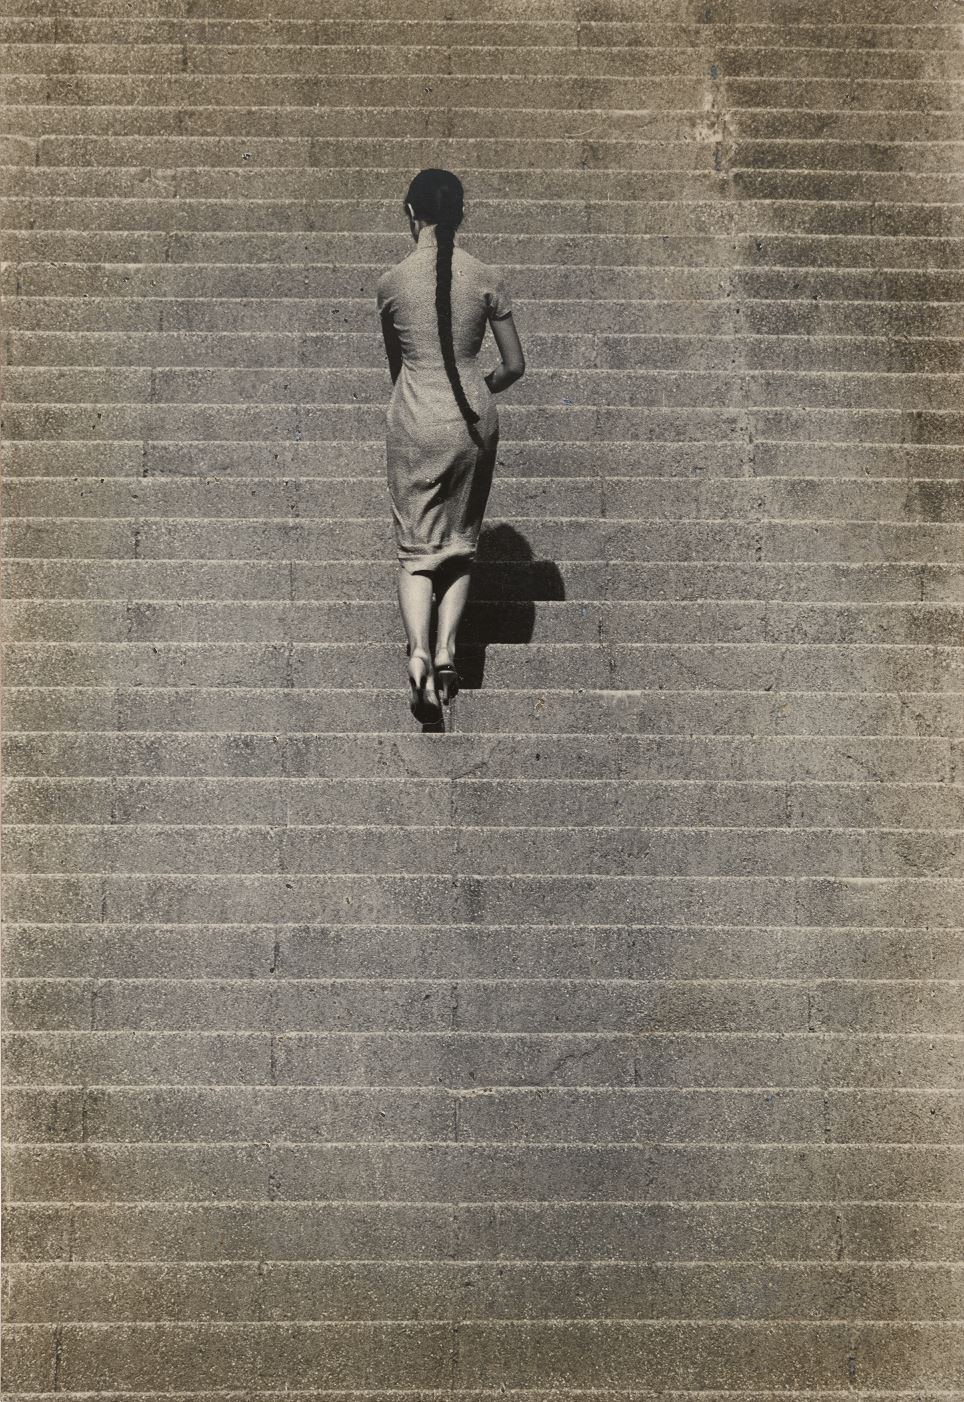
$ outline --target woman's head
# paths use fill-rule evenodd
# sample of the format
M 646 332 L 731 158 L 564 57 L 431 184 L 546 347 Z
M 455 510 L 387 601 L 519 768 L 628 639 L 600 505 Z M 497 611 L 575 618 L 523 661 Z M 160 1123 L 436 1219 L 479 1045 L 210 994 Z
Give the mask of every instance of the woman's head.
M 423 220 L 428 223 L 450 225 L 454 230 L 462 222 L 464 195 L 462 183 L 454 173 L 440 168 L 427 168 L 422 170 L 412 179 L 405 197 L 406 208 L 413 220 Z
M 470 427 L 481 419 L 468 402 L 460 378 L 454 352 L 451 309 L 452 268 L 455 231 L 463 219 L 463 188 L 459 179 L 450 171 L 438 168 L 425 168 L 412 179 L 405 197 L 406 212 L 412 221 L 420 219 L 435 226 L 436 242 L 436 290 L 435 299 L 440 345 L 447 374 L 459 409 Z

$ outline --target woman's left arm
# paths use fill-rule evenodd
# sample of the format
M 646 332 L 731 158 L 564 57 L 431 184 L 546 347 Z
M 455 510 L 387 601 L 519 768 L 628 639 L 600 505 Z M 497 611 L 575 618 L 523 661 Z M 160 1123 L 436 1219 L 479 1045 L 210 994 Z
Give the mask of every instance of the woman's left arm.
M 401 346 L 394 323 L 390 307 L 385 306 L 381 312 L 381 322 L 383 337 L 393 385 L 400 372 L 402 364 L 402 357 Z

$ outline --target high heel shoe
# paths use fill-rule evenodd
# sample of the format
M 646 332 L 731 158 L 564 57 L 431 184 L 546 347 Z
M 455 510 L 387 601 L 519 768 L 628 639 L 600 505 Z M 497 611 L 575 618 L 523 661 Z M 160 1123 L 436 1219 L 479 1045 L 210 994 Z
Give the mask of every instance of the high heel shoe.
M 441 705 L 437 698 L 433 701 L 425 692 L 425 688 L 432 675 L 431 659 L 419 678 L 413 673 L 413 666 L 417 658 L 410 656 L 409 668 L 410 706 L 414 718 L 422 724 L 430 724 L 441 719 L 442 712 Z M 424 654 L 417 661 L 424 661 Z
M 458 694 L 461 682 L 460 674 L 452 662 L 447 663 L 435 663 L 435 671 L 437 687 L 442 703 L 446 705 Z

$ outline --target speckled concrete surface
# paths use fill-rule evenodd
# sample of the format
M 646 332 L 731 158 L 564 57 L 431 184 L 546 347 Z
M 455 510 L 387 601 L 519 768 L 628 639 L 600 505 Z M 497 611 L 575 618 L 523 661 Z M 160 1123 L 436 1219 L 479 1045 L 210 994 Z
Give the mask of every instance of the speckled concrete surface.
M 964 13 L 960 4 L 767 0 L 492 4 L 209 0 L 7 0 L 3 7 L 4 919 L 5 1394 L 9 1397 L 345 1402 L 578 1402 L 962 1399 L 962 589 Z M 400 199 L 421 165 L 452 167 L 467 189 L 463 244 L 506 271 L 529 368 L 500 400 L 501 458 L 462 643 L 467 682 L 441 732 L 419 732 L 408 711 L 381 431 L 390 385 L 373 299 L 377 275 L 411 248 Z

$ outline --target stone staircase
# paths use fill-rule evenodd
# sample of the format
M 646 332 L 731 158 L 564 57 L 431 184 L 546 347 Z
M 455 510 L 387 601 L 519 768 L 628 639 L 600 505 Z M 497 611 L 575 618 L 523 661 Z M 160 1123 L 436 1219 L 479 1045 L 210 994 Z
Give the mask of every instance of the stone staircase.
M 683 1398 L 964 1399 L 962 1317 L 962 460 L 964 33 L 961 4 L 810 0 L 499 0 L 330 0 L 3 0 L 3 198 L 5 1390 L 9 1400 L 311 1397 L 318 1402 Z M 391 387 L 373 304 L 376 276 L 411 249 L 400 199 L 422 165 L 454 168 L 467 188 L 463 246 L 506 270 L 529 370 L 500 400 L 501 457 L 462 642 L 468 684 L 436 732 L 410 718 L 384 467 L 383 410 Z

